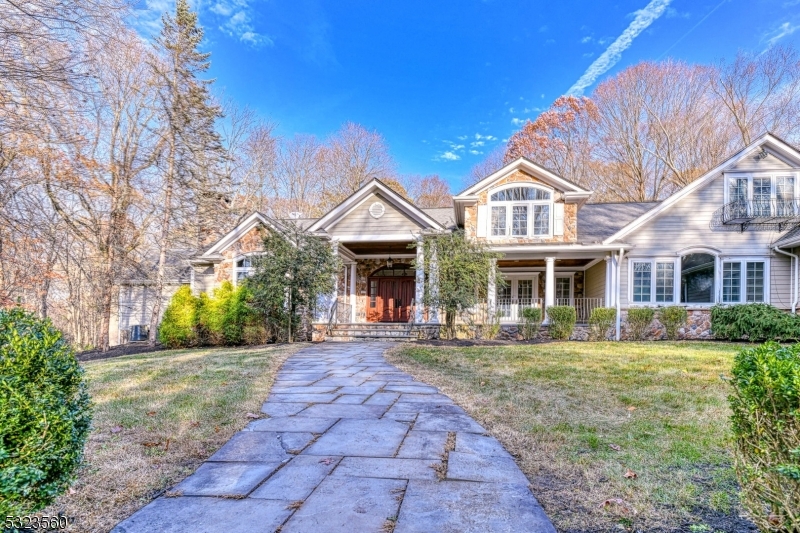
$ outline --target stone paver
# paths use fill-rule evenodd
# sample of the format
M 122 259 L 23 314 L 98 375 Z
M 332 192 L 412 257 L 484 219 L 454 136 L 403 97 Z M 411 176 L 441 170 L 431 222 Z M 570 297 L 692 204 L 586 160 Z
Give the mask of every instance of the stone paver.
M 396 533 L 431 532 L 534 532 L 551 533 L 555 531 L 528 487 L 528 481 L 503 446 L 437 388 L 417 381 L 384 361 L 383 353 L 389 345 L 381 343 L 328 343 L 306 347 L 285 361 L 261 410 L 268 417 L 251 422 L 186 479 L 170 490 L 170 497 L 160 497 L 115 527 L 113 533 L 178 532 L 224 533 L 244 531 L 280 531 L 284 533 L 377 532 L 394 524 Z M 455 450 L 449 452 L 443 481 L 437 479 L 450 432 L 455 434 Z

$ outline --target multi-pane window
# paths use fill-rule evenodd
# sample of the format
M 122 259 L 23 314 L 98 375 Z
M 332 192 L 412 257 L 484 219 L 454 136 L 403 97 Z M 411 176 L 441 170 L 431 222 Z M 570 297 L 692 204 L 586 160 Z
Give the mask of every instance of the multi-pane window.
M 668 262 L 658 262 L 656 265 L 656 295 L 656 302 L 673 302 L 674 298 L 674 263 Z
M 722 270 L 722 301 L 725 303 L 736 303 L 740 302 L 741 296 L 741 263 L 735 262 L 724 262 Z
M 765 261 L 732 261 L 723 263 L 722 296 L 722 303 L 758 303 L 765 302 Z
M 648 262 L 633 262 L 633 302 L 650 302 L 651 298 L 652 267 L 652 263 Z
M 555 298 L 558 300 L 570 300 L 571 278 L 569 277 L 557 277 L 555 280 Z M 559 305 L 569 305 L 566 303 L 559 303 Z
M 747 215 L 747 206 L 746 202 L 748 197 L 748 178 L 732 178 L 729 182 L 729 201 L 734 204 L 731 206 L 733 218 L 738 218 Z
M 253 263 L 251 257 L 245 257 L 236 261 L 235 274 L 235 280 L 237 284 L 243 280 L 251 275 L 254 271 Z
M 764 302 L 764 262 L 746 262 L 746 302 L 750 303 L 757 302 Z
M 498 301 L 509 300 L 511 299 L 511 284 L 507 282 L 503 285 L 497 287 L 497 297 Z
M 490 197 L 491 213 L 491 236 L 513 236 L 520 237 L 533 236 L 540 237 L 550 235 L 552 211 L 551 207 L 553 196 L 551 191 L 532 186 L 517 186 L 503 189 L 493 193 Z
M 370 302 L 369 307 L 372 308 L 376 308 L 377 304 L 378 280 L 370 280 L 369 293 Z
M 491 213 L 492 235 L 495 236 L 501 236 L 506 235 L 506 206 L 493 206 Z
M 533 281 L 529 279 L 524 280 L 520 279 L 518 282 L 518 298 L 521 300 L 529 300 L 533 298 Z
M 512 206 L 512 235 L 517 236 L 523 236 L 527 235 L 528 219 L 528 206 L 524 205 L 520 206 Z
M 771 178 L 768 177 L 764 178 L 753 178 L 753 206 L 754 216 L 770 216 L 771 187 Z
M 776 204 L 777 216 L 789 216 L 795 214 L 794 199 L 795 180 L 794 177 L 788 176 L 778 176 L 775 182 Z
M 533 235 L 538 236 L 549 234 L 550 210 L 550 205 L 534 205 L 534 214 Z

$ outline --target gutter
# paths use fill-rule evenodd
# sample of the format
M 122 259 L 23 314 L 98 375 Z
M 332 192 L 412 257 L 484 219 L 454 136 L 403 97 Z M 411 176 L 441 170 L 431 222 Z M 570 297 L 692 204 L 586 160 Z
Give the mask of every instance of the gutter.
M 798 303 L 798 283 L 800 279 L 798 279 L 798 267 L 800 262 L 800 258 L 796 255 L 781 249 L 777 246 L 773 246 L 773 250 L 777 252 L 790 257 L 791 263 L 791 279 L 792 301 L 792 306 L 791 310 L 792 314 L 796 314 L 796 310 Z
M 624 248 L 620 247 L 617 264 L 616 288 L 617 292 L 616 301 L 616 325 L 615 340 L 620 342 L 621 334 L 621 266 L 624 253 Z

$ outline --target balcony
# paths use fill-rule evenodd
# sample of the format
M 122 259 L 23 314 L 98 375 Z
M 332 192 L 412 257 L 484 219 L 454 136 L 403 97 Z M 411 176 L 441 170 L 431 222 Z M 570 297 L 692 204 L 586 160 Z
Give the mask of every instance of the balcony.
M 792 199 L 746 200 L 738 200 L 728 203 L 715 212 L 714 221 L 724 226 L 738 226 L 739 230 L 743 232 L 749 227 L 757 227 L 765 229 L 776 228 L 781 231 L 790 225 L 800 222 L 800 198 Z

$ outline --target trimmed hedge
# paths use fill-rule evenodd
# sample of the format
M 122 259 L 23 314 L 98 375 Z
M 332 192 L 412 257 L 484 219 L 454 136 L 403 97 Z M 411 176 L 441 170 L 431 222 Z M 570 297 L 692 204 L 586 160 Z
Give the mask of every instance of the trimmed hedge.
M 654 309 L 650 308 L 632 308 L 628 310 L 627 321 L 631 336 L 635 340 L 640 341 L 645 339 L 646 335 L 655 315 Z
M 184 285 L 174 294 L 165 311 L 158 332 L 159 341 L 169 348 L 180 348 L 194 346 L 199 343 L 199 337 L 197 329 L 198 321 L 198 313 L 201 301 L 192 294 L 191 289 L 188 285 Z
M 90 430 L 91 406 L 83 371 L 68 344 L 48 320 L 42 320 L 18 308 L 0 311 L 0 516 L 20 516 L 35 512 L 52 503 L 73 481 L 75 472 L 82 460 L 84 444 Z
M 670 340 L 676 340 L 678 337 L 679 330 L 686 325 L 688 318 L 688 313 L 685 307 L 681 306 L 668 306 L 659 310 L 658 315 L 658 319 L 664 327 L 666 336 Z
M 800 345 L 784 347 L 772 341 L 759 347 L 743 350 L 736 356 L 732 370 L 733 378 L 731 382 L 734 391 L 729 398 L 732 414 L 732 428 L 735 439 L 735 467 L 741 490 L 742 502 L 761 531 L 800 532 Z
M 577 317 L 575 308 L 571 306 L 554 306 L 547 308 L 546 313 L 550 320 L 549 327 L 549 331 L 551 338 L 559 340 L 568 340 L 573 332 Z
M 519 328 L 521 334 L 525 340 L 530 340 L 534 338 L 538 335 L 542 320 L 542 311 L 539 307 L 533 308 L 529 307 L 522 310 L 521 322 Z
M 592 310 L 589 320 L 589 339 L 596 341 L 606 340 L 608 337 L 608 330 L 615 325 L 616 317 L 616 308 L 605 308 L 601 307 Z
M 767 304 L 740 304 L 728 306 L 718 305 L 711 308 L 711 326 L 714 336 L 718 339 L 760 341 L 800 341 L 800 316 L 787 313 Z

